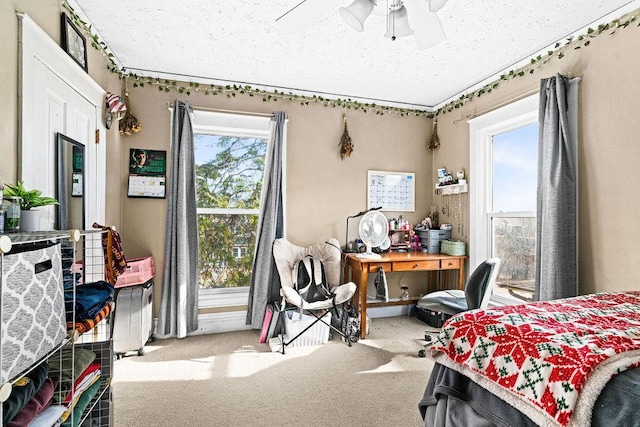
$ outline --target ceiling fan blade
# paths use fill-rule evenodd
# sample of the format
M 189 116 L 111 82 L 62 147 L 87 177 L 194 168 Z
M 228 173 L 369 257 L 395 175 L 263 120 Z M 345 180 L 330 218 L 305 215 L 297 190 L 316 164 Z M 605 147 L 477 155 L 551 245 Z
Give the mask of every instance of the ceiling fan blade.
M 286 33 L 296 33 L 301 31 L 310 25 L 324 12 L 332 6 L 332 2 L 324 0 L 304 0 L 278 18 L 277 17 L 276 22 Z
M 428 0 L 429 2 L 429 8 L 432 12 L 436 12 L 446 5 L 447 0 Z
M 410 26 L 414 31 L 414 38 L 417 44 L 419 50 L 424 50 L 437 44 L 443 41 L 446 37 L 443 29 L 437 14 L 430 11 L 428 2 L 424 0 L 403 0 L 408 12 Z

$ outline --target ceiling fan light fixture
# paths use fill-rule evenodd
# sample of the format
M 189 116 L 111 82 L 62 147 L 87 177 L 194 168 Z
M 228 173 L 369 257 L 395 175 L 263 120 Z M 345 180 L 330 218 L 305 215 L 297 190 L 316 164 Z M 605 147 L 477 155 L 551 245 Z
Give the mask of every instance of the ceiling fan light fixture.
M 409 24 L 409 20 L 406 8 L 404 6 L 401 1 L 396 1 L 390 8 L 387 21 L 387 32 L 385 33 L 385 37 L 389 37 L 393 40 L 398 37 L 406 37 L 414 34 L 414 33 Z
M 340 7 L 339 12 L 342 17 L 349 26 L 360 32 L 364 31 L 364 22 L 370 14 L 376 4 L 374 0 L 355 0 L 347 7 Z
M 431 12 L 435 12 L 439 11 L 442 7 L 444 7 L 447 1 L 448 0 L 428 0 L 429 4 L 429 9 Z

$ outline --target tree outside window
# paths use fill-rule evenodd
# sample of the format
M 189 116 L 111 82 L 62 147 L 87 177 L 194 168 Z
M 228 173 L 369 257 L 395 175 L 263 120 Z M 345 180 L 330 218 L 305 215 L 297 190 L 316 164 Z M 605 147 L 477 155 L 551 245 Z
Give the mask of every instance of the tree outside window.
M 257 228 L 267 141 L 261 138 L 202 134 L 196 134 L 194 143 L 196 163 L 196 192 L 198 211 L 199 249 L 199 282 L 201 289 L 218 288 L 231 288 L 249 286 L 250 282 Z

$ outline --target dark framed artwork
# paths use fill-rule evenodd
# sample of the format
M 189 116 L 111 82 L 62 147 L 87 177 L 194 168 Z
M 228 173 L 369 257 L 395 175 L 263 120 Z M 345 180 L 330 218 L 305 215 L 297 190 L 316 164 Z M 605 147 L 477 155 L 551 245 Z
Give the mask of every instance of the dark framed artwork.
M 65 13 L 61 13 L 61 46 L 73 60 L 77 63 L 88 73 L 87 48 L 87 44 L 86 39 L 72 21 Z

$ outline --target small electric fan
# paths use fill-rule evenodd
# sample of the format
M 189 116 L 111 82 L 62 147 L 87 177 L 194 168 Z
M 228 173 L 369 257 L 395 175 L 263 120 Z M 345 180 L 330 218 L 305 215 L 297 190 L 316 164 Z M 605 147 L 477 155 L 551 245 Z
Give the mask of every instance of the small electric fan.
M 359 235 L 361 239 L 366 246 L 366 252 L 364 253 L 357 254 L 357 258 L 381 258 L 381 255 L 372 252 L 372 248 L 382 245 L 388 238 L 389 226 L 386 216 L 380 212 L 376 211 L 369 211 L 364 215 L 359 224 Z

